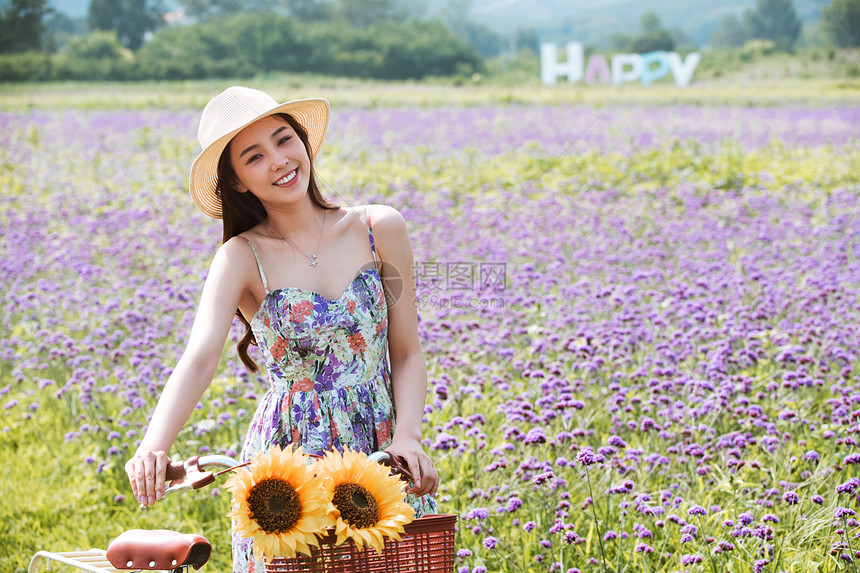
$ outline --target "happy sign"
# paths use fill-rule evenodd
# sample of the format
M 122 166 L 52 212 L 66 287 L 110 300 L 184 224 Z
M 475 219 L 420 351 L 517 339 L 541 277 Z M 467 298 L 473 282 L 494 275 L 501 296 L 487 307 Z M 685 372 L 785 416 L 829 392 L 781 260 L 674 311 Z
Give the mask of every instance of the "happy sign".
M 654 81 L 661 79 L 672 73 L 676 84 L 680 87 L 687 87 L 701 58 L 699 52 L 692 52 L 684 59 L 676 52 L 655 51 L 642 54 L 619 54 L 612 56 L 610 66 L 602 54 L 592 54 L 584 67 L 583 45 L 578 42 L 572 42 L 567 44 L 567 62 L 559 62 L 556 44 L 544 42 L 541 46 L 541 73 L 542 83 L 550 85 L 555 84 L 557 76 L 565 76 L 569 82 L 576 82 L 584 79 L 587 84 L 602 83 L 611 83 L 618 85 L 626 82 L 641 81 L 643 85 L 649 85 Z

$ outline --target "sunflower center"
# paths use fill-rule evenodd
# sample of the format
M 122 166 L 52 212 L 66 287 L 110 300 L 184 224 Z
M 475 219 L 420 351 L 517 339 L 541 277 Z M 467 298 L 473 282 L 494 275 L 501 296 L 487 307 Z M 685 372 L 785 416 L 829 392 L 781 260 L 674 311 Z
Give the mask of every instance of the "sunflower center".
M 259 482 L 251 488 L 247 498 L 250 512 L 250 517 L 255 520 L 261 529 L 267 533 L 279 533 L 291 530 L 298 521 L 301 515 L 301 505 L 299 497 L 295 489 L 286 481 L 276 478 L 268 478 Z
M 379 511 L 377 502 L 371 492 L 359 484 L 351 483 L 342 483 L 335 487 L 333 498 L 332 502 L 339 511 L 343 520 L 353 527 L 360 528 L 374 527 L 379 518 Z

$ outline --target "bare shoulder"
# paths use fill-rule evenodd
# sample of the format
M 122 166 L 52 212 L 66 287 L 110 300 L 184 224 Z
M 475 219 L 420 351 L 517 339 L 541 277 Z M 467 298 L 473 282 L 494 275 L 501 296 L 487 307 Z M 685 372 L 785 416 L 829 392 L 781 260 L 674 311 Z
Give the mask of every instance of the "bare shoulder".
M 405 220 L 401 213 L 395 208 L 387 205 L 379 204 L 369 204 L 361 207 L 370 217 L 374 233 L 391 234 L 398 234 L 406 232 L 406 225 Z
M 246 254 L 250 255 L 253 254 L 249 245 L 249 240 L 241 236 L 234 236 L 220 246 L 218 252 L 226 256 L 233 257 L 239 256 L 240 257 Z
M 382 260 L 392 262 L 398 260 L 402 261 L 412 257 L 412 248 L 405 220 L 401 213 L 393 207 L 380 204 L 373 204 L 362 207 L 370 217 L 377 250 Z
M 254 254 L 248 240 L 239 236 L 235 236 L 230 239 L 219 247 L 213 260 L 213 266 L 218 265 L 225 265 L 229 267 L 232 274 L 239 276 L 245 275 L 246 272 L 253 272 L 257 269 Z

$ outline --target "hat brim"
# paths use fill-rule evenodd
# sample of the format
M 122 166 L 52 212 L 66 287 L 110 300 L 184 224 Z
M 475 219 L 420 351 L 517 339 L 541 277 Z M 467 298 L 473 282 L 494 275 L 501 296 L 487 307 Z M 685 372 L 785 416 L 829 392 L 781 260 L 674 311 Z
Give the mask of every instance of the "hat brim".
M 192 199 L 197 207 L 205 214 L 213 218 L 219 219 L 223 217 L 221 201 L 216 192 L 218 176 L 218 166 L 222 153 L 234 136 L 248 126 L 263 118 L 274 114 L 285 113 L 293 117 L 305 130 L 308 136 L 311 160 L 315 158 L 324 140 L 328 128 L 330 113 L 330 106 L 327 100 L 319 98 L 290 101 L 280 105 L 258 116 L 216 140 L 201 152 L 192 164 L 189 180 L 189 188 Z

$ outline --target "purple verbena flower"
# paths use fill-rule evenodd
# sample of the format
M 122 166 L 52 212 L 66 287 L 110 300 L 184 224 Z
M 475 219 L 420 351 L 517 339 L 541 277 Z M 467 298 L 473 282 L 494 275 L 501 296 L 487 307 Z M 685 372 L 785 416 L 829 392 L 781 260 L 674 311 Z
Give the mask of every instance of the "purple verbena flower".
M 697 505 L 695 505 L 689 509 L 687 513 L 690 515 L 707 515 L 707 510 L 701 506 Z
M 850 516 L 855 516 L 856 512 L 852 509 L 840 506 L 835 508 L 834 513 L 835 518 L 842 518 Z
M 481 507 L 470 510 L 465 519 L 475 519 L 482 520 L 486 519 L 489 515 L 489 510 L 486 508 Z
M 695 554 L 686 554 L 681 557 L 681 565 L 692 565 L 703 562 L 702 556 Z
M 584 448 L 578 452 L 577 457 L 577 461 L 584 466 L 588 466 L 605 461 L 604 455 L 594 453 L 590 448 Z

